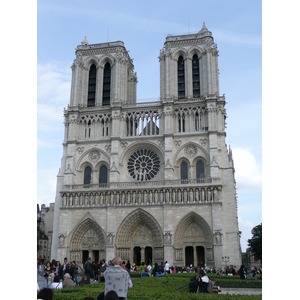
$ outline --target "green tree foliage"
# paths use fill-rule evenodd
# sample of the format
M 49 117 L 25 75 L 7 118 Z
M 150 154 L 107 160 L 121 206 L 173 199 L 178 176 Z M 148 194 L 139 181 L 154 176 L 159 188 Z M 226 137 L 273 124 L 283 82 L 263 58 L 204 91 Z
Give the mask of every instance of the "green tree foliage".
M 251 232 L 252 234 L 252 238 L 250 239 L 248 239 L 248 246 L 249 246 L 252 253 L 260 260 L 262 260 L 262 223 L 253 228 Z

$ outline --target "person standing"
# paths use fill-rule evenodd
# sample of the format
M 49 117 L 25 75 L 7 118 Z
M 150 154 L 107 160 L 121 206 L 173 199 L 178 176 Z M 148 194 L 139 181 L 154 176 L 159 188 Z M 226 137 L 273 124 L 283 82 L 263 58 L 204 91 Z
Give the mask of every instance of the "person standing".
M 47 288 L 48 284 L 48 277 L 51 272 L 51 269 L 50 262 L 47 262 L 46 267 L 45 266 L 43 274 L 44 278 L 44 288 Z
M 127 260 L 126 267 L 127 272 L 130 274 L 131 265 L 129 260 Z
M 166 260 L 165 265 L 165 271 L 168 275 L 170 273 L 169 264 Z
M 104 271 L 105 285 L 105 290 L 99 295 L 97 299 L 103 300 L 105 295 L 112 290 L 114 290 L 118 295 L 119 299 L 127 299 L 127 294 L 128 288 L 132 288 L 132 282 L 130 276 L 127 271 L 122 268 L 122 261 L 120 257 L 115 257 L 112 261 L 112 266 L 107 268 L 105 272 Z
M 64 258 L 63 269 L 64 274 L 65 272 L 65 270 L 68 262 L 67 257 Z
M 69 274 L 71 279 L 74 281 L 75 281 L 74 278 L 74 269 L 72 265 L 72 263 L 73 262 L 69 261 L 66 267 L 64 274 L 68 273 Z
M 78 285 L 78 281 L 77 277 L 79 273 L 79 269 L 78 265 L 77 265 L 75 260 L 73 261 L 72 262 L 72 266 L 74 269 L 74 281 L 76 285 Z
M 88 257 L 88 259 L 85 263 L 84 268 L 84 273 L 87 278 L 88 283 L 90 283 L 91 273 L 92 275 L 92 270 L 91 257 Z
M 105 261 L 103 258 L 100 263 L 99 272 L 99 278 L 98 283 L 103 282 L 105 282 L 104 275 L 105 270 L 106 272 L 106 266 Z
M 63 271 L 63 267 L 60 263 L 60 261 L 56 261 L 55 274 L 56 275 L 58 275 L 59 276 L 61 281 L 63 281 L 63 276 L 64 272 Z

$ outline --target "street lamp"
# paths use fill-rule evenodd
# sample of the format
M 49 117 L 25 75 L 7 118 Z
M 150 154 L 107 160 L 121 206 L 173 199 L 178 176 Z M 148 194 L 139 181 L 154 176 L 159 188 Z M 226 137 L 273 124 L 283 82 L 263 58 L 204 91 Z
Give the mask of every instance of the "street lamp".
M 225 264 L 225 268 L 226 267 L 228 262 L 229 262 L 230 259 L 228 255 L 228 257 L 226 256 L 224 257 L 222 257 L 222 262 L 226 263 Z

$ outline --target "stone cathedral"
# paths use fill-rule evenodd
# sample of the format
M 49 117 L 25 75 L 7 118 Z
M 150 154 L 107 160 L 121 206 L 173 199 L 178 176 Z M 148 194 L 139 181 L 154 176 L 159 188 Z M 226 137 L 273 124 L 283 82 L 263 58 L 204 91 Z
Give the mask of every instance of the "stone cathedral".
M 225 95 L 219 95 L 218 50 L 211 33 L 204 24 L 199 33 L 167 36 L 163 47 L 159 52 L 160 76 L 160 96 L 158 101 L 136 103 L 137 77 L 132 60 L 122 41 L 89 44 L 86 38 L 76 49 L 76 57 L 71 67 L 72 71 L 70 102 L 64 110 L 65 131 L 61 164 L 57 177 L 52 250 L 52 258 L 62 261 L 66 257 L 79 263 L 85 262 L 89 255 L 95 261 L 111 259 L 117 255 L 135 264 L 168 261 L 171 266 L 204 266 L 220 268 L 224 267 L 223 257 L 230 257 L 229 264 L 239 266 L 241 262 L 240 234 L 238 224 L 236 188 L 232 155 L 225 142 L 226 132 Z

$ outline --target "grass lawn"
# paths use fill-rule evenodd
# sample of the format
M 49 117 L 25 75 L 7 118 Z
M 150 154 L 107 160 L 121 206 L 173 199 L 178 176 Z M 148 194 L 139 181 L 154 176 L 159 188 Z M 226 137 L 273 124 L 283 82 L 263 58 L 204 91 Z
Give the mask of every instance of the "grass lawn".
M 153 277 L 140 278 L 137 274 L 132 273 L 133 288 L 128 290 L 127 299 L 197 299 L 219 299 L 223 300 L 230 299 L 244 299 L 255 300 L 262 299 L 262 295 L 253 295 L 205 294 L 194 294 L 190 293 L 188 287 L 175 291 L 179 288 L 187 284 L 194 273 L 182 274 L 178 274 L 174 275 L 172 274 L 157 278 Z M 55 290 L 53 298 L 55 300 L 69 299 L 82 300 L 86 297 L 92 297 L 96 300 L 99 294 L 104 291 L 104 283 L 92 284 L 84 286 L 79 286 L 71 288 L 66 288 L 59 290 Z M 262 288 L 262 280 L 242 280 L 237 277 L 222 276 L 218 276 L 214 274 L 208 274 L 209 278 L 216 278 L 216 285 L 220 286 L 222 291 L 222 287 L 243 288 Z

